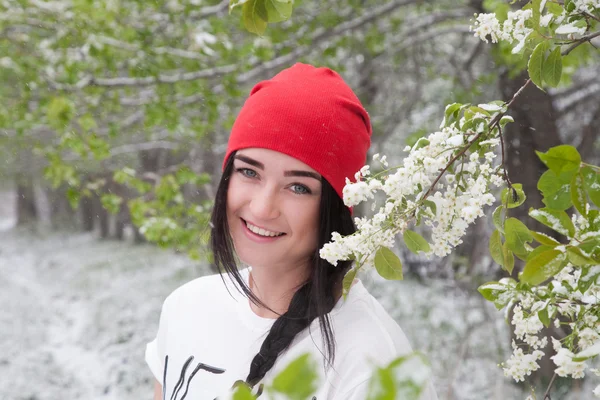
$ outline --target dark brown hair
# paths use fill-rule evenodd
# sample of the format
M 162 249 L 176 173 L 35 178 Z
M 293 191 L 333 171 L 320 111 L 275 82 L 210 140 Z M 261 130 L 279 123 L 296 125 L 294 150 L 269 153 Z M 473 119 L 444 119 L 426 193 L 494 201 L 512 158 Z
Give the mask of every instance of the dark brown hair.
M 256 385 L 272 367 L 280 354 L 288 348 L 297 334 L 309 327 L 312 321 L 318 318 L 326 351 L 325 355 L 328 365 L 332 365 L 335 357 L 335 345 L 331 325 L 328 314 L 336 304 L 336 289 L 341 288 L 341 283 L 345 274 L 351 267 L 352 261 L 341 261 L 335 267 L 319 257 L 319 249 L 330 240 L 333 232 L 348 235 L 354 233 L 356 229 L 349 210 L 329 183 L 323 178 L 319 212 L 318 246 L 312 258 L 312 267 L 310 277 L 296 292 L 292 298 L 288 310 L 276 320 L 262 344 L 259 352 L 252 360 L 246 382 L 251 386 Z M 229 273 L 239 290 L 256 304 L 268 309 L 252 292 L 240 274 L 236 262 L 234 247 L 230 236 L 226 210 L 229 179 L 232 173 L 235 152 L 228 159 L 218 186 L 211 219 L 212 227 L 210 241 L 215 263 L 221 273 Z

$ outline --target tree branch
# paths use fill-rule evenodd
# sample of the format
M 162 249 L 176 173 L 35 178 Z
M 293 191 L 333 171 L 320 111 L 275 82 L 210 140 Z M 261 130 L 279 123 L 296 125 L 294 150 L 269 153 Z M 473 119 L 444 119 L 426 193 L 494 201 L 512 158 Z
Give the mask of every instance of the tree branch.
M 253 63 L 254 68 L 238 76 L 237 83 L 244 83 L 267 71 L 290 63 L 315 48 L 319 44 L 327 40 L 363 26 L 387 14 L 400 7 L 423 2 L 423 0 L 395 0 L 381 6 L 377 7 L 354 19 L 343 23 L 330 30 L 311 35 L 312 46 L 300 46 L 290 53 L 266 62 L 258 60 Z M 156 76 L 137 78 L 126 77 L 110 78 L 99 78 L 91 76 L 85 77 L 73 85 L 67 85 L 54 82 L 50 82 L 51 86 L 58 90 L 70 91 L 82 89 L 87 86 L 119 87 L 134 86 L 140 87 L 163 83 L 175 83 L 215 77 L 237 71 L 240 66 L 232 64 L 190 72 L 183 72 L 172 74 L 164 74 Z
M 229 5 L 229 0 L 222 0 L 220 3 L 212 6 L 206 6 L 199 10 L 198 16 L 201 18 L 207 18 L 211 16 L 215 15 L 227 10 Z M 194 15 L 195 17 L 195 12 Z
M 589 42 L 596 37 L 600 36 L 600 31 L 593 33 L 582 37 L 578 39 L 560 54 L 564 56 L 568 55 L 569 53 L 579 46 L 584 43 Z

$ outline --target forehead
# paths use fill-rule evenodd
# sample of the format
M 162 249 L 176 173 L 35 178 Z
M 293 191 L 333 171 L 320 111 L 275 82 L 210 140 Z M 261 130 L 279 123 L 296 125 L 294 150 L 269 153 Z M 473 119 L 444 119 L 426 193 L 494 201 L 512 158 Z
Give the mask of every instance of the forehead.
M 318 172 L 303 162 L 293 157 L 283 153 L 268 149 L 258 148 L 245 148 L 237 151 L 236 155 L 242 155 L 250 158 L 263 164 L 266 169 L 296 170 L 313 172 L 320 175 Z

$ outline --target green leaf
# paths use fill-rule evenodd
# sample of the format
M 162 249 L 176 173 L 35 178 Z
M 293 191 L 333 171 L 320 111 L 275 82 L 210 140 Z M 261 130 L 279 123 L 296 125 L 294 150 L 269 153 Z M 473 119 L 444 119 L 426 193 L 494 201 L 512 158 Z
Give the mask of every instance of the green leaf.
M 568 247 L 567 250 L 567 255 L 568 259 L 573 265 L 578 266 L 582 266 L 597 265 L 599 262 L 589 257 L 585 254 L 583 252 L 580 248 L 576 247 Z
M 435 216 L 437 213 L 437 208 L 436 203 L 430 200 L 424 200 L 423 203 L 425 206 L 430 208 L 433 215 Z
M 430 245 L 421 235 L 414 231 L 406 229 L 403 235 L 404 241 L 408 249 L 413 253 L 418 254 L 420 250 L 426 253 L 430 251 Z
M 587 219 L 590 226 L 590 230 L 593 231 L 600 231 L 600 210 L 592 209 L 588 211 Z
M 586 216 L 587 214 L 586 203 L 587 205 L 587 198 L 584 187 L 583 178 L 581 174 L 577 173 L 573 175 L 573 177 L 570 186 L 571 201 L 576 209 L 577 209 L 582 216 Z
M 502 190 L 501 199 L 503 206 L 510 208 L 515 208 L 523 204 L 526 199 L 526 197 L 522 188 L 522 184 L 513 184 L 511 188 L 506 188 Z
M 56 129 L 61 130 L 65 128 L 68 125 L 75 114 L 75 107 L 73 103 L 68 99 L 64 97 L 54 97 L 50 102 L 47 108 L 46 113 L 47 118 L 50 125 L 51 126 Z
M 232 400 L 256 400 L 256 397 L 253 395 L 251 390 L 247 385 L 243 384 L 237 384 L 239 385 L 235 385 L 235 390 L 232 396 Z
M 265 5 L 267 13 L 267 22 L 272 23 L 281 22 L 287 20 L 291 17 L 293 7 L 293 3 L 291 1 L 269 0 L 265 0 Z
M 532 250 L 527 256 L 526 260 L 524 261 L 529 261 L 534 258 L 541 253 L 555 248 L 554 246 L 540 245 Z
M 571 206 L 571 190 L 570 186 L 572 173 L 567 171 L 557 175 L 553 170 L 548 170 L 542 174 L 537 184 L 538 189 L 542 192 L 543 198 L 542 200 L 547 207 L 559 210 L 565 210 Z
M 566 254 L 558 250 L 547 250 L 527 262 L 520 277 L 520 281 L 531 285 L 539 285 L 556 274 L 561 271 L 566 264 Z
M 584 185 L 592 202 L 598 207 L 600 207 L 600 174 L 597 170 L 587 166 L 581 170 L 583 177 Z
M 343 293 L 344 298 L 346 298 L 357 274 L 359 267 L 354 267 L 347 272 L 343 279 Z
M 526 257 L 528 251 L 525 246 L 525 244 L 532 241 L 533 237 L 527 227 L 519 220 L 515 218 L 510 218 L 505 221 L 505 228 L 506 244 L 508 248 L 520 257 Z
M 510 123 L 514 122 L 514 118 L 510 117 L 512 116 L 505 115 L 500 119 L 499 123 L 502 128 L 508 123 Z
M 544 61 L 542 74 L 544 82 L 546 82 L 549 86 L 554 87 L 558 86 L 561 78 L 562 72 L 562 58 L 560 48 L 558 45 L 549 55 L 547 59 Z
M 574 355 L 573 360 L 573 361 L 578 362 L 586 361 L 587 360 L 600 354 L 600 340 L 598 340 L 591 346 L 585 349 Z
M 367 400 L 390 400 L 396 398 L 396 390 L 392 372 L 386 368 L 376 368 L 369 382 L 369 388 Z
M 594 236 L 588 237 L 583 241 L 583 242 L 578 245 L 578 247 L 588 254 L 592 254 L 596 251 L 600 252 L 600 232 L 595 232 Z
M 370 379 L 367 400 L 392 400 L 396 399 L 409 400 L 418 400 L 421 394 L 428 383 L 431 372 L 431 368 L 426 362 L 423 356 L 417 353 L 413 353 L 399 357 L 394 360 L 385 368 L 377 368 Z
M 413 147 L 413 150 L 419 149 L 424 147 L 430 144 L 430 142 L 428 139 L 421 137 L 423 138 L 419 138 Z
M 551 2 L 547 2 L 546 5 L 546 7 L 550 13 L 551 13 L 555 16 L 560 16 L 562 15 L 564 10 L 562 6 L 560 4 Z
M 446 106 L 445 111 L 445 115 L 441 125 L 442 127 L 446 127 L 450 125 L 450 123 L 454 122 L 458 116 L 458 115 L 463 104 L 459 103 L 454 103 Z
M 505 261 L 503 252 L 503 248 L 501 238 L 500 232 L 497 230 L 495 230 L 490 237 L 489 246 L 489 250 L 492 257 L 495 262 L 503 267 L 505 265 Z
M 280 373 L 274 379 L 270 389 L 276 392 L 286 395 L 288 400 L 306 400 L 316 392 L 318 376 L 316 371 L 317 365 L 309 353 L 300 356 L 293 361 Z
M 80 191 L 73 187 L 69 187 L 66 192 L 66 196 L 70 204 L 73 209 L 77 209 L 80 201 L 81 193 Z
M 265 5 L 265 0 L 249 0 L 244 3 L 242 7 L 244 26 L 249 32 L 261 35 L 264 33 L 267 27 L 267 18 L 268 20 L 267 11 Z
M 493 222 L 495 227 L 502 233 L 504 233 L 504 220 L 502 214 L 503 209 L 504 211 L 504 207 L 501 205 L 497 207 L 493 213 Z
M 380 247 L 377 251 L 374 259 L 375 267 L 380 276 L 386 279 L 391 280 L 403 280 L 402 265 L 401 261 L 396 254 L 386 247 Z
M 581 162 L 581 157 L 576 148 L 570 145 L 561 145 L 550 148 L 545 154 L 536 150 L 536 153 L 542 162 L 550 169 L 558 175 L 566 171 L 575 171 L 579 169 Z
M 103 207 L 111 213 L 114 214 L 118 213 L 120 209 L 121 204 L 124 200 L 122 198 L 114 194 L 103 194 L 101 197 L 101 202 Z
M 560 245 L 558 241 L 544 233 L 535 231 L 530 231 L 534 239 L 540 243 L 540 244 L 553 247 Z
M 549 208 L 535 209 L 531 208 L 529 211 L 529 216 L 530 216 L 546 226 L 561 234 L 568 237 L 573 237 L 575 233 L 575 228 L 567 213 L 563 211 L 550 209 Z
M 528 62 L 528 72 L 531 80 L 538 88 L 542 89 L 542 73 L 544 65 L 545 52 L 547 51 L 548 44 L 545 40 L 537 45 L 532 53 Z
M 547 328 L 549 327 L 551 322 L 548 314 L 548 310 L 546 306 L 545 308 L 541 310 L 538 312 L 538 316 L 543 325 Z
M 479 287 L 478 290 L 483 297 L 487 300 L 494 303 L 495 307 L 499 310 L 505 307 L 512 299 L 512 290 L 515 286 L 515 282 L 511 279 L 508 285 L 498 282 L 489 282 Z
M 503 248 L 503 254 L 505 262 L 505 264 L 504 268 L 508 273 L 512 275 L 513 270 L 515 261 L 513 252 L 509 249 L 506 243 L 504 243 Z
M 541 14 L 540 9 L 541 4 L 541 0 L 531 0 L 531 8 L 532 12 L 531 23 L 535 26 L 539 26 L 540 22 L 540 18 Z

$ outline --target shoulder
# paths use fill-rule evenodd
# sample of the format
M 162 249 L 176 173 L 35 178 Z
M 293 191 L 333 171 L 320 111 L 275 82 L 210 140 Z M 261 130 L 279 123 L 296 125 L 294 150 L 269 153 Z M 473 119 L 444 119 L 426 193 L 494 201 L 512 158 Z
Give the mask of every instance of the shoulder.
M 339 308 L 333 317 L 336 341 L 342 347 L 353 352 L 357 355 L 361 354 L 370 359 L 390 361 L 399 356 L 410 353 L 412 349 L 406 336 L 398 324 L 383 307 L 367 290 L 360 281 L 352 288 L 348 297 Z
M 220 302 L 237 294 L 237 290 L 231 278 L 226 274 L 222 275 L 217 273 L 212 275 L 203 276 L 190 281 L 183 284 L 174 290 L 165 300 L 163 307 L 163 311 L 168 310 L 180 310 L 189 307 L 194 307 L 206 301 L 216 302 Z M 244 271 L 241 271 L 242 275 Z

